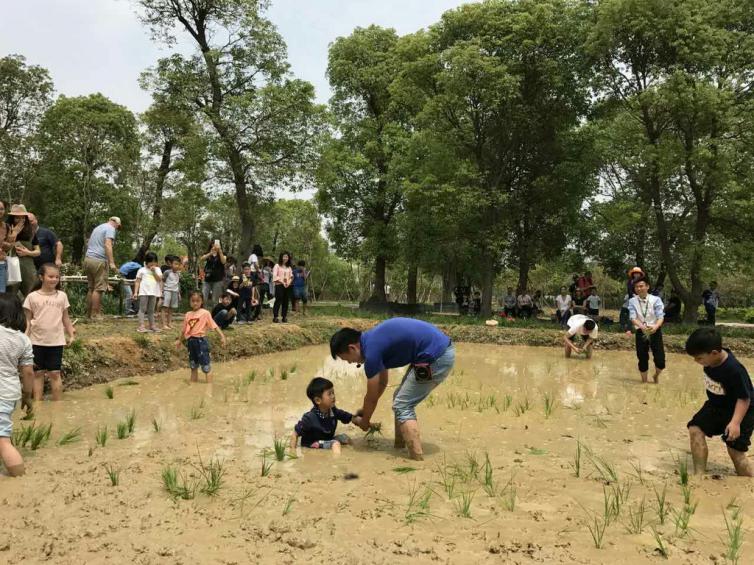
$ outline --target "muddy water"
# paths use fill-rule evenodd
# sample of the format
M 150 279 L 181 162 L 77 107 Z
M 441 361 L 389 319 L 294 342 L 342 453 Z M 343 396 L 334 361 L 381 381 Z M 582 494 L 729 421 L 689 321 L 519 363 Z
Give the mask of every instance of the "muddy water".
M 186 370 L 112 383 L 114 399 L 107 399 L 104 386 L 69 392 L 62 403 L 45 403 L 37 409 L 37 424 L 53 423 L 51 442 L 36 451 L 23 450 L 29 473 L 16 481 L 0 476 L 0 561 L 11 563 L 319 563 L 521 563 L 525 562 L 636 563 L 659 559 L 650 524 L 660 533 L 674 563 L 707 563 L 725 553 L 723 507 L 735 499 L 742 504 L 745 531 L 752 521 L 752 482 L 734 477 L 720 439 L 710 440 L 710 470 L 717 478 L 691 479 L 691 504 L 697 504 L 687 532 L 676 528 L 672 511 L 660 525 L 654 495 L 665 487 L 672 509 L 680 514 L 685 504 L 675 468 L 687 451 L 686 422 L 703 400 L 701 369 L 686 357 L 671 355 L 660 386 L 639 384 L 632 353 L 598 351 L 593 361 L 563 359 L 561 350 L 459 344 L 455 373 L 418 409 L 427 460 L 413 464 L 392 448 L 392 419 L 389 398 L 401 377 L 397 370 L 374 419 L 383 422 L 384 436 L 368 442 L 355 426 L 339 426 L 355 440 L 339 459 L 326 452 L 299 449 L 299 458 L 276 462 L 271 450 L 275 436 L 287 438 L 294 423 L 310 406 L 304 390 L 310 377 L 320 374 L 334 381 L 339 407 L 350 410 L 359 407 L 366 383 L 361 370 L 328 359 L 325 347 L 314 347 L 215 366 L 215 385 L 188 384 Z M 174 500 L 162 489 L 161 472 L 167 464 L 179 469 L 190 485 L 201 480 L 200 466 L 216 458 L 224 463 L 223 485 L 214 497 L 198 492 L 193 500 Z M 622 511 L 605 530 L 602 549 L 596 549 L 586 525 L 603 512 L 605 488 L 609 495 L 614 487 L 623 493 Z M 133 409 L 137 417 L 133 435 L 121 441 L 115 437 L 116 426 Z M 630 514 L 636 514 L 645 500 L 643 532 L 629 534 Z M 69 445 L 56 445 L 61 434 L 80 427 L 82 440 Z M 110 437 L 105 447 L 96 446 L 95 433 L 107 425 Z M 119 486 L 110 486 L 105 467 L 120 470 Z M 577 439 L 583 446 L 578 478 L 574 470 Z M 484 486 L 485 456 L 490 462 L 491 485 Z M 268 476 L 261 477 L 263 462 L 273 463 Z

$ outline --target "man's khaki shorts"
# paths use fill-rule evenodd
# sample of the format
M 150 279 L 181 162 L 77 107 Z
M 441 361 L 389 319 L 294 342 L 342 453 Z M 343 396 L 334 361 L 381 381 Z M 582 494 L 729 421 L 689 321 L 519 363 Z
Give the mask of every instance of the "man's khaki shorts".
M 107 262 L 87 257 L 84 261 L 83 268 L 87 278 L 88 284 L 88 289 L 92 291 L 105 292 L 108 290 L 108 267 Z

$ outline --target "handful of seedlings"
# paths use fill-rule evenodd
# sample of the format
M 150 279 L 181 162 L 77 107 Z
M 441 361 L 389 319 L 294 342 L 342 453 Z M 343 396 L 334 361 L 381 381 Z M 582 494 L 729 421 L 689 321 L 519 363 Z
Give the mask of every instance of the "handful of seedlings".
M 365 440 L 373 440 L 377 434 L 383 435 L 381 431 L 382 423 L 376 423 L 370 424 L 369 430 L 365 434 Z

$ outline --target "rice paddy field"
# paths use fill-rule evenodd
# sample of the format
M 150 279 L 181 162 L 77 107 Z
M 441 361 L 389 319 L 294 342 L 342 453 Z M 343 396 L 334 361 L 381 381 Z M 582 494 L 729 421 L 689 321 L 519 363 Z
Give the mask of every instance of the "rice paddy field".
M 751 563 L 752 481 L 736 477 L 721 440 L 711 438 L 709 473 L 702 478 L 691 475 L 686 423 L 705 399 L 701 368 L 685 356 L 670 354 L 661 385 L 641 385 L 631 351 L 596 351 L 594 359 L 564 359 L 560 348 L 458 344 L 455 372 L 418 409 L 426 460 L 415 463 L 393 448 L 390 397 L 403 373 L 392 370 L 390 385 L 373 420 L 382 422 L 381 432 L 368 437 L 355 426 L 338 426 L 354 440 L 338 458 L 322 450 L 289 450 L 288 441 L 293 425 L 310 406 L 304 390 L 311 376 L 325 376 L 334 382 L 339 408 L 353 411 L 361 405 L 366 383 L 362 370 L 329 359 L 326 347 L 316 346 L 215 365 L 215 384 L 189 384 L 187 369 L 120 380 L 67 392 L 62 403 L 38 402 L 34 420 L 24 421 L 15 412 L 14 435 L 28 466 L 26 477 L 0 477 L 0 563 L 449 563 Z M 751 359 L 741 359 L 752 370 Z

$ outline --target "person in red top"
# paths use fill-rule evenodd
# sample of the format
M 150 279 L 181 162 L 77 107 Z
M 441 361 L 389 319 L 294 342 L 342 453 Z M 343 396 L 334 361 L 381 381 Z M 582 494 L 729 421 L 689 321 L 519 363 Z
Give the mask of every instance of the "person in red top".
M 220 335 L 222 346 L 226 345 L 226 339 L 222 331 L 213 320 L 210 312 L 203 308 L 203 294 L 195 290 L 190 296 L 191 311 L 186 313 L 181 333 L 176 343 L 176 348 L 180 350 L 181 342 L 186 341 L 189 354 L 189 363 L 191 370 L 191 382 L 198 382 L 198 370 L 200 366 L 206 377 L 207 383 L 212 383 L 210 353 L 209 343 L 206 336 L 208 330 L 213 329 Z
M 578 288 L 582 290 L 582 294 L 585 298 L 590 296 L 594 287 L 591 271 L 588 271 L 578 279 L 577 284 Z

